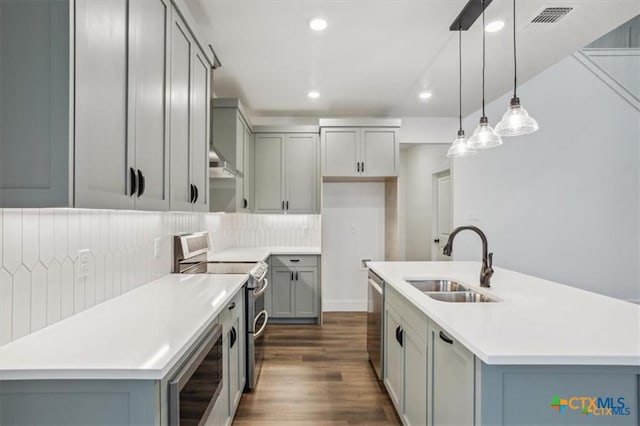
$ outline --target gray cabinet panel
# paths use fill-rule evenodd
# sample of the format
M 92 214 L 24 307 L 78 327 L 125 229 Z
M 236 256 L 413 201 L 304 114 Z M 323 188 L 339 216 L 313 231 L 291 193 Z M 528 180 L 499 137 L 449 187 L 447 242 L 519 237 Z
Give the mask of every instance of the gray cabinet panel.
M 399 152 L 399 148 L 397 138 L 397 130 L 393 129 L 376 128 L 362 129 L 362 145 L 361 158 L 364 176 L 393 176 L 398 174 Z
M 136 208 L 146 210 L 169 210 L 169 188 L 168 183 L 169 159 L 169 139 L 167 134 L 168 122 L 168 96 L 166 85 L 169 70 L 166 55 L 168 46 L 171 10 L 167 0 L 138 0 L 130 3 L 131 26 L 130 31 L 130 71 L 129 76 L 130 94 L 133 98 L 134 110 L 129 119 L 130 139 L 135 145 L 135 167 L 143 174 L 145 182 L 144 192 L 140 198 L 136 198 Z
M 343 177 L 359 175 L 357 165 L 360 156 L 359 129 L 355 128 L 340 128 L 338 129 L 322 129 L 322 175 L 330 177 L 333 176 Z
M 452 425 L 473 424 L 475 407 L 474 380 L 475 372 L 474 355 L 455 340 L 450 337 L 439 327 L 432 323 L 432 328 L 430 341 L 432 350 L 431 372 L 431 425 Z M 451 343 L 447 342 L 447 338 Z
M 128 191 L 129 168 L 133 163 L 133 151 L 127 137 L 127 113 L 128 109 L 127 88 L 127 15 L 127 0 L 76 0 L 75 109 L 75 156 L 76 160 L 75 177 L 75 205 L 79 207 L 100 208 L 133 208 L 134 202 Z
M 283 211 L 282 203 L 284 202 L 282 165 L 283 159 L 284 136 L 279 134 L 259 134 L 255 136 L 255 144 L 254 148 L 255 156 L 255 208 L 256 212 L 265 213 L 279 213 Z
M 403 348 L 399 342 L 396 333 L 401 325 L 401 317 L 396 311 L 387 304 L 385 304 L 385 331 L 384 335 L 385 339 L 384 352 L 384 383 L 393 402 L 398 413 L 403 414 L 404 364 Z
M 422 426 L 427 424 L 427 343 L 423 341 L 415 331 L 409 326 L 405 322 L 403 326 L 404 352 L 405 361 L 404 382 L 404 409 L 403 420 L 406 425 Z
M 295 280 L 293 284 L 294 292 L 294 297 L 295 317 L 315 317 L 318 315 L 317 300 L 317 268 L 295 268 Z
M 175 11 L 172 15 L 171 38 L 171 101 L 170 128 L 171 146 L 170 167 L 171 171 L 170 182 L 170 205 L 172 210 L 192 210 L 192 205 L 190 201 L 190 145 L 189 141 L 190 135 L 190 95 L 192 52 L 191 39 L 185 26 Z
M 252 193 L 253 187 L 253 173 L 254 175 L 253 166 L 253 135 L 248 127 L 249 126 L 244 126 L 244 138 L 243 136 L 244 151 L 243 155 L 244 161 L 243 169 L 244 177 L 242 180 L 243 184 L 243 188 L 242 192 L 243 196 L 241 202 L 241 208 L 246 211 L 251 211 L 253 208 L 253 197 Z
M 70 94 L 69 89 L 69 2 L 65 0 L 31 1 L 17 0 L 2 0 L 0 4 L 0 50 L 3 59 L 0 64 L 0 207 L 59 207 L 71 205 L 70 195 L 69 158 L 71 143 L 69 139 Z
M 288 203 L 287 211 L 291 213 L 314 213 L 318 211 L 317 203 L 319 178 L 317 174 L 318 146 L 317 136 L 312 134 L 292 134 L 286 136 L 285 145 L 285 199 Z
M 191 99 L 191 117 L 192 121 L 190 153 L 191 181 L 195 188 L 197 197 L 194 202 L 194 210 L 206 212 L 210 209 L 208 199 L 209 191 L 208 187 L 209 181 L 208 167 L 209 161 L 209 144 L 208 140 L 209 128 L 208 122 L 209 108 L 209 65 L 203 53 L 194 45 L 193 66 L 193 77 Z
M 294 304 L 292 282 L 292 270 L 288 268 L 277 267 L 272 269 L 272 280 L 270 284 L 272 288 L 272 298 L 271 302 L 272 306 L 272 313 L 274 317 L 292 317 L 294 314 Z

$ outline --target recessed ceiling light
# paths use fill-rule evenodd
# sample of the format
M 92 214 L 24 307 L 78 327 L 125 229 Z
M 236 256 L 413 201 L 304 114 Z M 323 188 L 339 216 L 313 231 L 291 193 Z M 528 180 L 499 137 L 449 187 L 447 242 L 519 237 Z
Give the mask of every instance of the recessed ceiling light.
M 497 21 L 493 21 L 486 25 L 485 30 L 486 32 L 490 32 L 490 33 L 499 31 L 505 26 L 505 22 L 501 20 L 495 20 Z
M 418 96 L 419 96 L 419 99 L 423 100 L 427 100 L 427 99 L 431 98 L 432 94 L 433 93 L 426 91 L 422 91 L 424 92 L 420 92 Z
M 318 18 L 314 18 L 309 21 L 309 26 L 312 30 L 317 31 L 322 31 L 326 29 L 328 25 L 327 21 L 323 18 L 317 17 Z
M 320 94 L 318 91 L 313 90 L 308 93 L 308 97 L 312 99 L 314 99 L 319 98 Z

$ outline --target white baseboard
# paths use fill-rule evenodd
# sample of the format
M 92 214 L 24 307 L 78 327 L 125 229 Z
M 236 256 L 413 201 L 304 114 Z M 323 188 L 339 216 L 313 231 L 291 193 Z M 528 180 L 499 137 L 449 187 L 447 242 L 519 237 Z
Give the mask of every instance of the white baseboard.
M 323 299 L 322 303 L 322 307 L 324 312 L 356 312 L 360 311 L 367 312 L 367 300 L 359 300 L 355 299 L 351 300 L 331 300 Z

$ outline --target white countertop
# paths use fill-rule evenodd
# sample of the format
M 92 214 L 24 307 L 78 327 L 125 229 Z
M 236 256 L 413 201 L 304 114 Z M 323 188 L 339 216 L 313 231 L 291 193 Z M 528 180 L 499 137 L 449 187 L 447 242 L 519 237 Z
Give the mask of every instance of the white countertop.
M 208 256 L 208 261 L 217 262 L 251 262 L 264 261 L 271 255 L 320 255 L 321 251 L 320 247 L 283 247 L 276 246 L 272 247 L 234 247 L 218 252 L 211 252 Z
M 0 347 L 0 379 L 6 380 L 69 379 L 145 379 L 158 380 L 164 377 L 175 364 L 186 352 L 246 281 L 249 275 L 211 275 L 205 274 L 183 275 L 171 274 L 12 342 Z
M 479 275 L 481 264 L 477 262 L 370 262 L 367 266 L 445 330 L 487 364 L 548 365 L 627 365 L 640 366 L 640 306 L 627 302 L 496 267 L 489 289 L 479 288 Z M 406 278 L 413 279 L 426 278 L 451 279 L 482 293 L 501 300 L 494 303 L 448 303 L 432 299 L 407 283 Z

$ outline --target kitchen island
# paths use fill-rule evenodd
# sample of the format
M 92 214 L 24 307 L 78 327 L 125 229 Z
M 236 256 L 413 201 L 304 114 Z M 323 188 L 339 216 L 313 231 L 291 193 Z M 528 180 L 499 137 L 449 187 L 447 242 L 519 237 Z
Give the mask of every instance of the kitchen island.
M 384 382 L 400 416 L 406 424 L 583 424 L 587 416 L 589 424 L 638 424 L 640 361 L 640 307 L 630 303 L 496 267 L 490 288 L 479 288 L 480 262 L 370 262 L 368 267 L 383 280 L 385 301 L 383 333 Z M 445 302 L 433 299 L 407 281 L 426 279 L 452 280 L 495 301 L 468 303 Z

